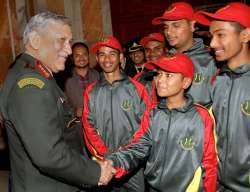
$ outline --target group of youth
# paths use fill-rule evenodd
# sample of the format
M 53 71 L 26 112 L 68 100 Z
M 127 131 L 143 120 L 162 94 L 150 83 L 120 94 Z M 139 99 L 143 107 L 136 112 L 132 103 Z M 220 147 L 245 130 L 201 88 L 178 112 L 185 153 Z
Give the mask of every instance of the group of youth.
M 144 65 L 144 69 L 133 78 L 128 77 L 120 68 L 120 64 L 124 58 L 122 46 L 114 36 L 108 36 L 92 46 L 91 50 L 102 70 L 99 78 L 87 86 L 83 96 L 83 107 L 79 108 L 83 128 L 85 145 L 93 160 L 85 154 L 73 148 L 67 138 L 68 129 L 73 129 L 72 121 L 74 112 L 69 105 L 66 97 L 57 85 L 52 74 L 64 70 L 66 58 L 72 53 L 70 45 L 72 35 L 69 22 L 64 16 L 49 12 L 41 13 L 32 17 L 25 29 L 23 36 L 25 51 L 8 74 L 1 91 L 1 112 L 5 120 L 9 142 L 11 165 L 11 187 L 14 192 L 37 192 L 102 191 L 156 192 L 175 191 L 197 191 L 218 192 L 229 191 L 246 192 L 250 190 L 250 90 L 248 86 L 250 79 L 250 52 L 249 48 L 250 32 L 249 6 L 242 3 L 231 3 L 213 13 L 201 11 L 195 12 L 189 4 L 181 2 L 171 4 L 163 15 L 152 20 L 152 25 L 162 25 L 164 36 L 159 33 L 152 33 L 142 39 L 141 43 L 145 49 L 147 61 Z M 223 64 L 218 71 L 215 61 L 201 39 L 193 37 L 196 22 L 208 26 L 211 37 L 210 46 L 213 50 L 215 59 Z M 164 37 L 171 48 L 165 54 Z M 210 117 L 213 112 L 214 118 Z

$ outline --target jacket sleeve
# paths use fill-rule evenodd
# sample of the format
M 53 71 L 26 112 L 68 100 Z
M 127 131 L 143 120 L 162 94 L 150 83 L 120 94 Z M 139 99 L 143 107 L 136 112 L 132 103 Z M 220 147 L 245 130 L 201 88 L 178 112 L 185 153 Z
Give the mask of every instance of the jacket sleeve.
M 203 182 L 204 187 L 207 192 L 215 192 L 216 190 L 217 170 L 217 160 L 215 142 L 213 131 L 214 131 L 214 124 L 215 124 L 213 119 L 210 115 L 206 109 L 198 108 L 198 110 L 201 114 L 204 124 L 204 149 L 203 162 L 203 166 L 205 170 L 205 175 L 204 184 Z
M 94 118 L 94 112 L 90 109 L 93 109 L 93 98 L 91 101 L 90 97 L 96 83 L 97 82 L 94 82 L 87 87 L 84 93 L 84 97 L 83 102 L 84 104 L 82 118 L 84 133 L 84 138 L 88 149 L 95 158 L 99 159 L 103 159 L 104 154 L 108 152 L 109 150 L 107 146 L 104 143 L 101 136 L 100 135 L 95 127 Z
M 139 164 L 144 162 L 150 154 L 151 149 L 152 145 L 152 138 L 151 129 L 148 127 L 143 127 L 145 128 L 141 128 L 135 132 L 135 133 L 129 144 L 120 148 L 115 152 L 111 154 L 106 153 L 105 157 L 113 161 L 113 164 L 116 169 L 116 178 L 119 178 L 133 170 L 135 168 L 139 166 Z
M 29 85 L 22 87 L 15 85 L 10 95 L 10 101 L 8 109 L 9 118 L 10 118 L 22 143 L 32 162 L 41 172 L 54 178 L 78 185 L 87 184 L 96 185 L 100 176 L 100 166 L 95 162 L 86 158 L 69 147 L 63 138 L 64 122 L 62 99 L 58 96 L 54 90 L 56 87 L 52 86 L 50 82 L 43 79 L 39 81 L 44 81 L 45 86 L 41 88 L 35 86 Z M 38 80 L 40 78 L 33 77 Z

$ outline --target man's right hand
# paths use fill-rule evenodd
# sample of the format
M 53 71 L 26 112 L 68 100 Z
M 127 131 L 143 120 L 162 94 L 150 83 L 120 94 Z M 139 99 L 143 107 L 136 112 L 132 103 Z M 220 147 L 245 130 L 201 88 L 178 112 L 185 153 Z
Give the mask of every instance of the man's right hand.
M 116 171 L 113 167 L 112 165 L 112 161 L 108 160 L 100 161 L 97 160 L 97 161 L 99 164 L 101 168 L 101 175 L 98 183 L 99 187 L 101 185 L 107 185 L 113 177 L 115 175 Z

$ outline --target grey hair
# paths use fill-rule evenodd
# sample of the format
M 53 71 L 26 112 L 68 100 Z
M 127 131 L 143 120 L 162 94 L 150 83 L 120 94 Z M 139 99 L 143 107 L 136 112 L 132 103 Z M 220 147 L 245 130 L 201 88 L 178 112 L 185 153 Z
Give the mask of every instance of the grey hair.
M 23 35 L 23 43 L 25 46 L 28 42 L 29 38 L 29 34 L 33 31 L 37 29 L 45 28 L 47 25 L 53 22 L 58 23 L 60 23 L 71 26 L 69 19 L 66 16 L 55 13 L 54 12 L 46 11 L 47 12 L 42 12 L 32 17 L 27 24 L 24 30 Z

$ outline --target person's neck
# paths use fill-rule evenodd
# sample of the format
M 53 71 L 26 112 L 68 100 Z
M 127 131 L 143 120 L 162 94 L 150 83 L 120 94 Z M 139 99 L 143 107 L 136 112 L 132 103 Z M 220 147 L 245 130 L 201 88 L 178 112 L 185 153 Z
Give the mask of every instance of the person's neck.
M 186 42 L 186 44 L 181 47 L 177 48 L 176 47 L 177 52 L 180 52 L 181 53 L 190 49 L 193 45 L 193 38 L 192 38 Z
M 120 70 L 117 71 L 109 73 L 105 73 L 104 71 L 104 76 L 107 81 L 111 84 L 115 81 L 121 79 L 121 74 Z
M 228 60 L 227 64 L 230 69 L 233 70 L 239 67 L 240 66 L 250 62 L 250 50 L 247 48 L 242 48 L 245 50 L 243 50 L 237 55 L 229 60 Z
M 144 63 L 140 63 L 142 64 L 135 64 L 135 67 L 138 68 L 143 68 L 144 67 Z
M 82 77 L 84 77 L 87 73 L 89 69 L 89 66 L 84 66 L 86 67 L 75 67 L 75 69 L 76 73 Z
M 184 95 L 185 94 L 180 94 L 170 97 L 167 98 L 166 103 L 167 108 L 171 110 L 172 109 L 180 108 L 185 106 L 186 104 L 186 99 Z

